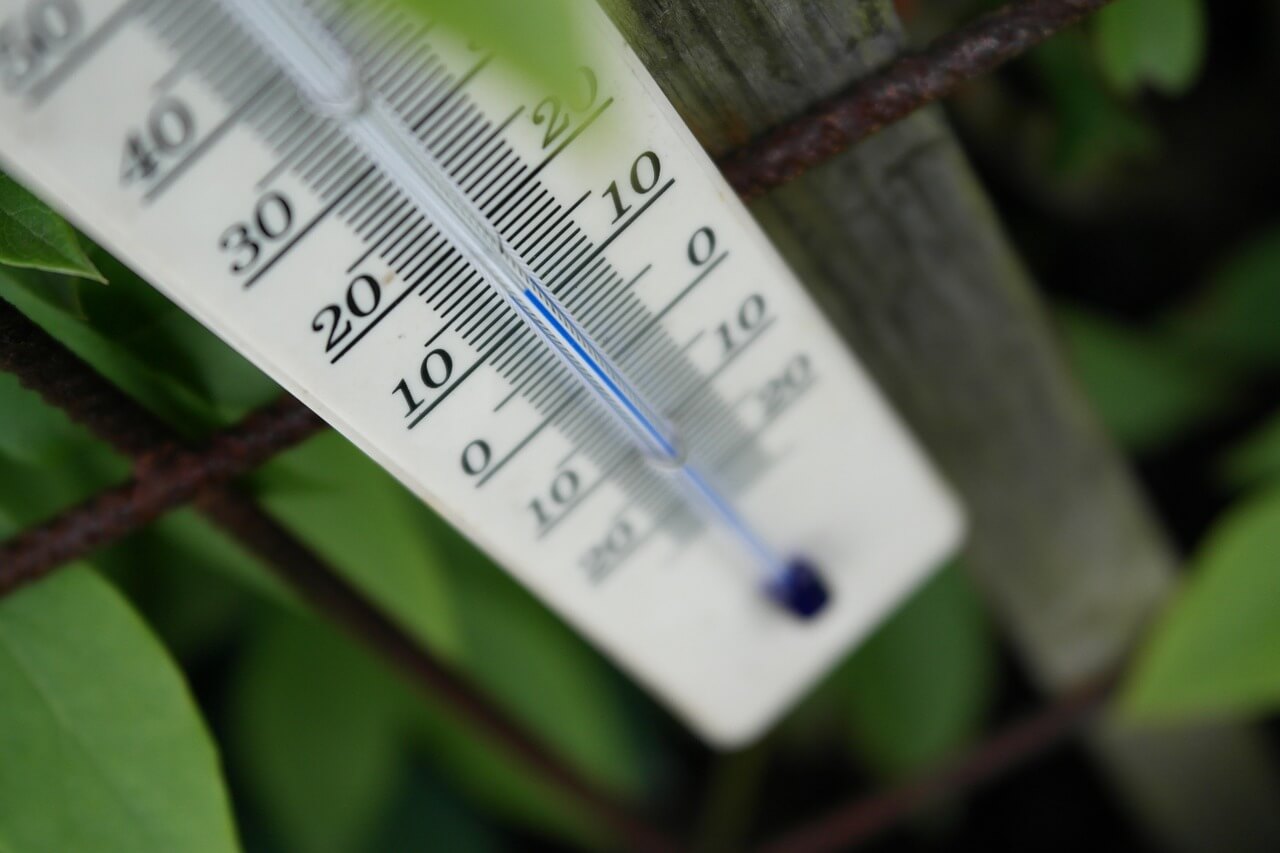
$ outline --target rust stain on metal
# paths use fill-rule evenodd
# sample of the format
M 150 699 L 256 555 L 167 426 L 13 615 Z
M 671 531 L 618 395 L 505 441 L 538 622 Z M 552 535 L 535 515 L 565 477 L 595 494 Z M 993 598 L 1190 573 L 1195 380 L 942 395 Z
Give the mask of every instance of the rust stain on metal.
M 1075 734 L 1104 708 L 1119 681 L 1119 672 L 1111 672 L 1087 681 L 1061 695 L 1024 718 L 1007 725 L 955 761 L 877 793 L 863 795 L 809 823 L 805 823 L 757 849 L 755 853 L 826 853 L 853 848 L 872 840 L 928 804 L 956 790 L 972 790 L 1020 766 Z
M 202 492 L 223 485 L 257 468 L 282 448 L 291 446 L 314 433 L 322 424 L 315 415 L 292 398 L 285 398 L 259 410 L 231 429 L 219 434 L 203 448 L 191 451 L 167 440 L 146 448 L 138 437 L 152 428 L 141 420 L 136 431 L 125 430 L 124 436 L 134 444 L 135 476 L 131 482 L 105 491 L 47 523 L 29 529 L 0 545 L 0 595 L 36 578 L 60 564 L 81 557 L 153 521 L 170 510 L 189 502 Z M 118 412 L 111 423 L 128 427 Z
M 726 178 L 744 200 L 753 199 L 796 178 L 893 123 L 954 92 L 963 83 L 981 76 L 1088 16 L 1113 0 L 1020 0 L 988 14 L 938 40 L 921 53 L 900 57 L 880 71 L 854 83 L 851 87 L 722 159 L 719 164 Z

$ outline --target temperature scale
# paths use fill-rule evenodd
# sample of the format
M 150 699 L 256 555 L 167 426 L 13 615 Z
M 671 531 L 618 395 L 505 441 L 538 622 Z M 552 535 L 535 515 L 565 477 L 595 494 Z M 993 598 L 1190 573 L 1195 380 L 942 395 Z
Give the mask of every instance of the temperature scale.
M 711 741 L 733 746 L 757 735 L 954 548 L 961 526 L 954 503 L 894 416 L 604 14 L 582 3 L 585 61 L 562 92 L 543 92 L 481 48 L 381 1 L 350 7 L 334 0 L 0 0 L 0 162 L 321 415 L 465 533 Z

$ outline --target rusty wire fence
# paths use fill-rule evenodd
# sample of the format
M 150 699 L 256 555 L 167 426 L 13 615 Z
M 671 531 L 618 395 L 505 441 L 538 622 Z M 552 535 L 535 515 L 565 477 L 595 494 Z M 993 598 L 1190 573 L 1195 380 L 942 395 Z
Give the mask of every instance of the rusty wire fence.
M 287 395 L 195 448 L 10 305 L 0 299 L 0 367 L 133 461 L 134 478 L 0 544 L 0 597 L 141 528 L 178 506 L 191 505 L 239 542 L 328 619 L 340 625 L 422 690 L 449 706 L 460 718 L 614 831 L 629 848 L 646 851 L 681 849 L 683 840 L 638 809 L 593 785 L 466 681 L 426 651 L 317 555 L 233 486 L 234 481 L 325 427 L 302 403 Z M 962 83 L 985 74 L 1108 4 L 1112 0 L 1017 0 L 937 40 L 924 51 L 904 56 L 720 161 L 724 175 L 745 201 L 758 197 L 834 157 L 879 130 L 954 92 Z M 955 761 L 887 790 L 857 795 L 846 804 L 787 831 L 759 848 L 770 851 L 817 851 L 851 847 L 895 825 L 928 801 L 952 791 L 972 788 L 1012 769 L 1072 735 L 1104 704 L 1115 679 L 1106 676 L 1065 692 L 1028 717 L 995 732 Z

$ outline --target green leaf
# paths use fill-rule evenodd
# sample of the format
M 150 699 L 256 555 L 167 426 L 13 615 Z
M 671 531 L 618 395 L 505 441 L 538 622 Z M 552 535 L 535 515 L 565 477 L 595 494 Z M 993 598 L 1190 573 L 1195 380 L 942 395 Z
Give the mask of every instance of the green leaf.
M 902 776 L 944 759 L 974 736 L 988 707 L 994 667 L 994 645 L 980 601 L 966 577 L 954 566 L 941 571 L 867 641 L 835 677 L 843 696 L 855 749 L 880 774 L 892 777 Z
M 303 853 L 336 853 L 366 849 L 391 798 L 407 770 L 404 734 L 414 698 L 395 677 L 370 661 L 362 651 L 326 627 L 309 619 L 280 615 L 261 631 L 240 661 L 232 689 L 231 744 L 237 767 L 287 850 Z
M 445 554 L 465 640 L 460 664 L 469 678 L 584 775 L 623 798 L 641 798 L 649 788 L 656 746 L 644 739 L 635 708 L 627 706 L 627 686 L 593 649 L 451 528 L 424 508 L 420 522 Z M 603 843 L 603 830 L 566 800 L 483 741 L 470 736 L 454 716 L 440 709 L 430 709 L 421 716 L 419 732 L 433 766 L 493 811 L 537 829 L 588 844 Z
M 100 282 L 106 281 L 84 252 L 73 229 L 60 217 L 38 199 L 6 175 L 0 172 L 0 264 L 41 270 L 85 278 Z
M 537 776 L 516 763 L 503 751 L 478 735 L 452 712 L 429 703 L 417 716 L 417 731 L 425 762 L 467 798 L 498 818 L 527 826 L 540 833 L 592 848 L 608 847 L 608 832 L 591 817 Z
M 0 739 L 5 745 L 0 767 L 0 848 L 16 851 L 90 850 L 108 853 L 230 852 L 238 847 L 214 747 L 177 669 L 125 601 L 111 586 L 88 569 L 66 567 L 53 576 L 22 589 L 0 601 Z
M 440 24 L 462 36 L 469 42 L 489 51 L 533 81 L 552 90 L 566 86 L 568 73 L 584 63 L 581 55 L 583 47 L 579 30 L 577 10 L 582 7 L 573 0 L 539 0 L 535 3 L 517 2 L 506 0 L 398 0 L 403 8 Z
M 198 572 L 228 578 L 242 588 L 275 603 L 295 606 L 297 601 L 292 590 L 263 567 L 256 556 L 210 521 L 193 510 L 185 509 L 169 513 L 148 527 L 151 537 L 147 542 L 146 557 L 163 572 L 171 574 L 174 563 Z
M 1148 159 L 1158 151 L 1159 137 L 1154 128 L 1125 104 L 1118 102 L 1092 65 L 1088 43 L 1080 33 L 1066 32 L 1044 43 L 1030 54 L 1032 65 L 1052 102 L 1053 114 L 1046 171 L 1062 184 L 1060 192 L 1076 195 L 1089 190 L 1091 184 L 1112 187 L 1123 177 L 1121 172 L 1137 160 Z
M 420 522 L 420 503 L 387 473 L 337 433 L 324 433 L 267 464 L 256 479 L 262 505 L 333 564 L 347 579 L 433 651 L 447 658 L 457 655 L 459 647 L 459 631 L 444 561 L 427 530 Z M 298 480 L 313 483 L 313 488 L 297 489 Z M 279 489 L 272 488 L 277 479 L 285 485 Z
M 87 431 L 75 424 L 60 410 L 46 404 L 36 393 L 24 388 L 13 374 L 0 371 L 0 440 L 0 452 L 20 462 L 50 466 L 70 462 L 89 439 Z
M 90 364 L 102 375 L 153 413 L 188 436 L 197 437 L 234 419 L 219 414 L 216 407 L 167 369 L 171 363 L 177 365 L 186 360 L 176 351 L 170 359 L 145 359 L 130 352 L 127 347 L 94 328 L 80 310 L 81 292 L 47 287 L 46 277 L 24 271 L 0 268 L 0 296 Z M 127 299 L 128 281 L 116 280 L 107 291 L 123 301 Z M 198 334 L 211 334 L 201 329 Z
M 263 504 L 423 643 L 442 655 L 585 774 L 625 796 L 646 789 L 648 767 L 644 746 L 635 734 L 630 713 L 621 699 L 622 681 L 593 650 L 388 475 L 337 434 L 325 434 L 271 463 L 257 480 Z M 471 795 L 509 817 L 555 834 L 580 840 L 601 837 L 571 806 L 482 740 L 449 713 L 431 708 L 416 716 L 417 739 L 427 747 L 432 765 Z
M 241 356 L 104 251 L 94 249 L 91 257 L 111 277 L 111 288 L 93 287 L 28 270 L 0 269 L 0 297 L 7 300 L 141 404 L 191 438 L 201 438 L 211 429 L 231 424 L 280 394 L 278 386 Z
M 213 649 L 231 644 L 244 624 L 254 601 L 268 601 L 302 613 L 302 607 L 291 590 L 261 565 L 255 556 L 193 509 L 179 509 L 93 556 L 92 561 L 119 582 L 169 648 L 184 661 L 196 659 Z
M 1120 0 L 1096 13 L 1095 34 L 1101 67 L 1112 84 L 1121 92 L 1131 95 L 1146 85 L 1169 95 L 1181 94 L 1195 83 L 1204 64 L 1208 41 L 1206 13 L 1202 0 Z
M 112 288 L 81 288 L 78 308 L 87 325 L 144 364 L 161 366 L 165 375 L 176 379 L 217 412 L 220 425 L 237 421 L 252 409 L 268 403 L 280 394 L 280 389 L 271 379 L 165 296 L 107 253 L 97 250 L 92 256 L 112 281 Z
M 232 692 L 232 755 L 238 772 L 289 850 L 335 851 L 365 848 L 372 826 L 387 823 L 383 811 L 391 789 L 402 781 L 414 743 L 425 748 L 425 762 L 457 790 L 491 810 L 559 837 L 581 842 L 599 842 L 604 836 L 570 804 L 429 695 L 415 691 L 361 646 L 315 621 L 283 616 L 274 620 L 255 640 L 237 672 Z
M 1077 375 L 1106 426 L 1121 444 L 1134 451 L 1151 451 L 1172 440 L 1192 426 L 1217 412 L 1232 390 L 1230 377 L 1207 362 L 1189 355 L 1179 343 L 1163 337 L 1137 332 L 1097 315 L 1067 308 L 1058 315 L 1068 354 Z
M 0 450 L 0 522 L 0 536 L 11 530 L 10 525 L 24 527 L 44 520 L 126 478 L 129 470 L 127 463 L 96 443 L 88 440 L 77 446 L 80 453 L 75 456 L 75 464 L 63 463 L 51 465 L 18 461 Z
M 1280 414 L 1277 414 L 1255 434 L 1230 452 L 1223 466 L 1224 475 L 1228 482 L 1240 486 L 1250 486 L 1270 481 L 1280 482 Z
M 1195 347 L 1202 358 L 1249 370 L 1280 367 L 1280 335 L 1277 331 L 1277 319 L 1280 315 L 1280 227 L 1275 227 L 1248 243 L 1228 258 L 1212 277 L 1204 293 L 1171 320 L 1170 324 L 1179 336 Z
M 1197 555 L 1183 589 L 1155 627 L 1126 684 L 1121 707 L 1128 717 L 1143 721 L 1178 721 L 1205 716 L 1235 716 L 1271 712 L 1280 706 L 1280 560 L 1280 489 L 1273 489 L 1229 512 L 1216 526 Z
M 625 684 L 617 672 L 584 640 L 447 524 L 423 508 L 420 524 L 431 531 L 435 542 L 445 555 L 456 594 L 464 639 L 463 665 L 482 687 L 588 776 L 622 796 L 639 796 L 646 791 L 648 764 L 643 758 L 647 750 L 631 727 L 621 692 Z

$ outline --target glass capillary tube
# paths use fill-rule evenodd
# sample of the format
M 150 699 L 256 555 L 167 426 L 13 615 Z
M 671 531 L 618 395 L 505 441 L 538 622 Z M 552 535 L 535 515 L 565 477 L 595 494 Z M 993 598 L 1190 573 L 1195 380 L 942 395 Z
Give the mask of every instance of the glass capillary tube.
M 782 560 L 696 468 L 686 462 L 684 448 L 675 428 L 632 386 L 470 200 L 441 169 L 428 151 L 387 103 L 364 85 L 355 61 L 301 2 L 291 0 L 286 4 L 261 0 L 218 0 L 244 30 L 268 53 L 316 112 L 341 122 L 347 134 L 485 279 L 495 286 L 517 313 L 561 359 L 598 400 L 608 407 L 654 464 L 673 473 L 708 514 L 723 524 L 752 556 L 770 595 L 787 609 L 805 618 L 815 615 L 826 603 L 826 592 L 815 572 L 803 559 Z

